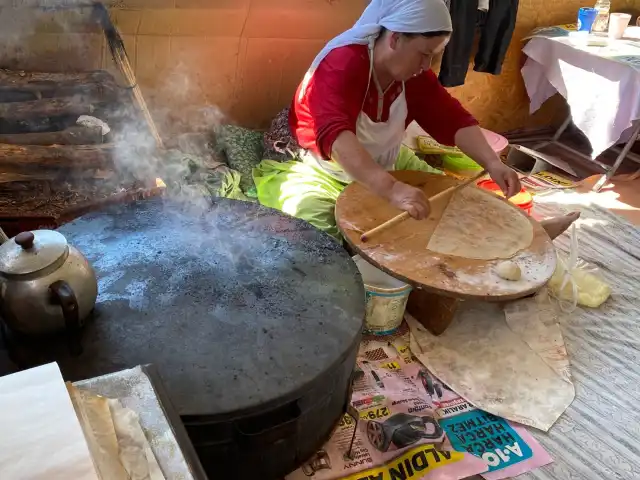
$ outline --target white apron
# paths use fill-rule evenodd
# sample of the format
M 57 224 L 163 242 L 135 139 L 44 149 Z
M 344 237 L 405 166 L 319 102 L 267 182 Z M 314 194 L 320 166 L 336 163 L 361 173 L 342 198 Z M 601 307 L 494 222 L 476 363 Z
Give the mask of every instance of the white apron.
M 405 96 L 404 83 L 402 83 L 402 91 L 390 106 L 389 116 L 386 122 L 374 122 L 363 110 L 368 94 L 367 89 L 356 125 L 356 136 L 365 149 L 377 163 L 387 170 L 393 170 L 404 138 L 406 127 L 406 121 L 408 110 Z M 338 163 L 325 160 L 310 151 L 303 158 L 304 162 L 310 160 L 335 178 L 343 182 L 348 183 L 352 181 L 351 177 L 346 173 Z M 384 93 L 381 89 L 373 72 L 373 40 L 369 46 L 370 67 L 369 76 L 369 86 L 373 81 L 378 91 L 377 119 L 381 118 L 384 99 Z

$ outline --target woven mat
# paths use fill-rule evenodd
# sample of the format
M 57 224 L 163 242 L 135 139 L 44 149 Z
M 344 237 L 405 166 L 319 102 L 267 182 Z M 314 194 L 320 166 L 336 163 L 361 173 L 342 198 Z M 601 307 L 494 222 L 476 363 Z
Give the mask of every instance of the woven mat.
M 578 309 L 570 315 L 561 317 L 561 325 L 571 364 L 571 370 L 577 398 L 548 433 L 530 430 L 554 459 L 554 463 L 518 477 L 526 479 L 556 480 L 573 479 L 640 479 L 640 407 L 637 401 L 640 397 L 640 230 L 613 213 L 587 202 L 587 196 L 569 192 L 558 192 L 548 196 L 536 197 L 535 214 L 544 218 L 577 210 L 583 212 L 579 221 L 579 256 L 599 268 L 612 288 L 612 297 L 598 309 Z M 556 247 L 566 252 L 569 247 L 569 235 L 565 234 L 555 241 Z

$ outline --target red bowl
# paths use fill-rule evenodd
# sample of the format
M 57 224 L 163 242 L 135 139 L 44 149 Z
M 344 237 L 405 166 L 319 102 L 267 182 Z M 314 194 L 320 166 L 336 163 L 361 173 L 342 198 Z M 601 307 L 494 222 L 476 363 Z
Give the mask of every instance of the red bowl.
M 533 197 L 526 189 L 522 188 L 519 193 L 509 199 L 509 201 L 523 210 L 529 215 L 531 215 L 533 204 Z M 493 193 L 499 196 L 505 197 L 497 183 L 491 180 L 483 180 L 477 183 L 477 186 Z

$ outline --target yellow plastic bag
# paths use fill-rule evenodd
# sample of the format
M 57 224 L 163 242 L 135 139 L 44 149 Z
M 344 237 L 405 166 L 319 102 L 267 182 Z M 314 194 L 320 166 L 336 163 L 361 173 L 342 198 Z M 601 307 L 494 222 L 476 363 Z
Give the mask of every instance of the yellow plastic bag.
M 559 254 L 557 268 L 548 284 L 549 294 L 558 301 L 561 309 L 566 313 L 570 313 L 579 305 L 592 308 L 596 308 L 603 304 L 609 297 L 611 293 L 611 288 L 598 274 L 597 268 L 578 258 L 578 251 L 577 230 L 573 224 L 571 234 L 571 245 L 568 259 Z
M 461 156 L 465 155 L 456 147 L 450 147 L 439 144 L 436 140 L 428 136 L 418 136 L 416 139 L 417 148 L 420 153 L 431 155 L 440 155 Z

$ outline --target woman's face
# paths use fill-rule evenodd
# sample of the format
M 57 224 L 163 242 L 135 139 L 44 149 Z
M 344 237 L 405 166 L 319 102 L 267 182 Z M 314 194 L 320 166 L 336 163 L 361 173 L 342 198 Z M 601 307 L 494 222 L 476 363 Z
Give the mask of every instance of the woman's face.
M 387 32 L 388 34 L 386 41 L 388 41 L 389 51 L 387 58 L 386 67 L 388 71 L 395 81 L 406 81 L 424 71 L 428 70 L 431 66 L 432 59 L 443 51 L 449 41 L 450 35 L 445 35 L 434 37 L 426 37 L 421 35 L 409 36 L 393 32 Z

